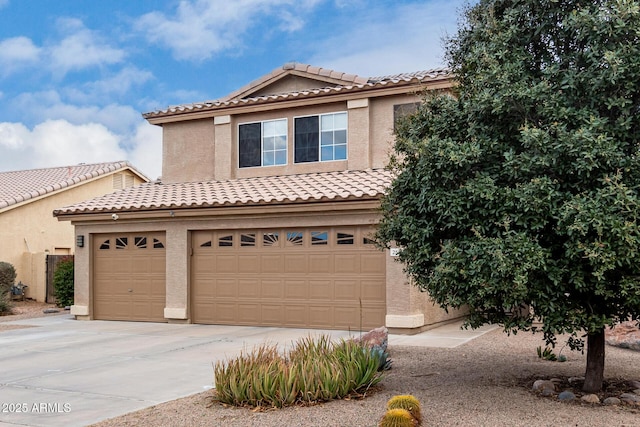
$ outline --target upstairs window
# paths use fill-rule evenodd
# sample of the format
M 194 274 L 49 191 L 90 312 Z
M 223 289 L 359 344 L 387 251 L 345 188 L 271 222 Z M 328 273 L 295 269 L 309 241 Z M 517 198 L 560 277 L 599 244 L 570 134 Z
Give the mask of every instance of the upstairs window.
M 324 114 L 315 116 L 300 117 L 295 119 L 295 163 L 299 163 L 323 161 L 345 160 L 347 157 L 347 112 L 341 112 L 339 113 Z
M 255 123 L 239 124 L 239 168 L 267 166 L 284 165 L 287 163 L 287 119 L 281 119 Z

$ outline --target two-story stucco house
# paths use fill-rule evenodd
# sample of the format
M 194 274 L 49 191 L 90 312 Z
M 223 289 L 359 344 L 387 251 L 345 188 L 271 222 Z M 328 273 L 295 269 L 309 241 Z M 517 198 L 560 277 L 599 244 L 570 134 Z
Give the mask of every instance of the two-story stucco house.
M 0 172 L 0 261 L 10 262 L 16 268 L 17 280 L 27 285 L 26 296 L 39 301 L 45 301 L 48 294 L 52 294 L 54 290 L 46 288 L 46 261 L 49 255 L 72 255 L 77 244 L 73 227 L 68 223 L 59 222 L 51 214 L 55 208 L 106 194 L 121 189 L 150 181 L 145 176 L 126 161 L 104 163 L 86 164 L 16 171 Z
M 217 101 L 183 105 L 144 114 L 149 123 L 163 127 L 163 169 L 161 182 L 150 183 L 56 210 L 59 220 L 70 220 L 89 244 L 76 250 L 76 285 L 73 313 L 77 318 L 182 322 L 213 324 L 278 326 L 359 330 L 384 325 L 394 330 L 412 332 L 457 317 L 434 306 L 429 297 L 412 286 L 391 252 L 378 250 L 370 239 L 379 217 L 380 198 L 393 177 L 385 168 L 392 145 L 395 118 L 414 107 L 425 90 L 448 90 L 453 82 L 443 69 L 375 78 L 366 78 L 291 62 Z

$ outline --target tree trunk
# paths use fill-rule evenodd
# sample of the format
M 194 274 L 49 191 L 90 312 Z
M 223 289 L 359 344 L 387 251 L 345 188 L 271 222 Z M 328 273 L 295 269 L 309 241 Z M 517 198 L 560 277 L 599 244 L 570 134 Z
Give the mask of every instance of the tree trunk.
M 605 359 L 605 332 L 603 328 L 596 333 L 587 335 L 587 361 L 583 391 L 589 393 L 595 393 L 601 391 L 603 384 L 603 379 Z

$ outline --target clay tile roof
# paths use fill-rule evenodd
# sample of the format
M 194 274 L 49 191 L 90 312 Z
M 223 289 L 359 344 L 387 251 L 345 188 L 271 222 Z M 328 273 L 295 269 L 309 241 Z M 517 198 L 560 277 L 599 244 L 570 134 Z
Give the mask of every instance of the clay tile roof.
M 88 180 L 125 168 L 130 168 L 143 178 L 144 176 L 125 161 L 90 164 L 81 164 L 73 166 L 58 167 L 18 171 L 0 172 L 0 209 L 67 188 Z
M 329 95 L 343 91 L 350 92 L 360 91 L 379 87 L 398 86 L 450 78 L 450 73 L 448 69 L 442 68 L 377 77 L 367 78 L 323 68 L 297 63 L 288 63 L 283 66 L 218 100 L 173 106 L 143 114 L 143 118 L 150 119 L 157 117 L 168 116 L 193 112 L 219 109 L 238 106 L 264 103 L 288 99 L 293 97 L 304 98 Z M 332 79 L 324 87 L 320 87 L 268 95 L 251 96 L 252 90 L 272 82 L 291 72 L 304 73 L 308 78 L 313 79 L 315 75 L 318 80 Z
M 363 199 L 372 199 L 379 198 L 391 183 L 392 175 L 390 171 L 383 169 L 371 169 L 360 171 L 343 171 L 237 179 L 235 180 L 164 184 L 158 183 L 147 183 L 59 209 L 53 212 L 55 216 L 75 214 L 191 208 L 237 206 Z

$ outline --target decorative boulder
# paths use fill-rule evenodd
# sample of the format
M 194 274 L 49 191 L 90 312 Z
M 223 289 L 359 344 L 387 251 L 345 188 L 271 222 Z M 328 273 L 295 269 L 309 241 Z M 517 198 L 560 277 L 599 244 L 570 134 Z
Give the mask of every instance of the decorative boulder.
M 606 343 L 610 345 L 633 350 L 640 351 L 640 329 L 637 323 L 632 321 L 626 321 L 628 322 L 623 322 L 617 325 L 614 328 L 605 330 Z
M 356 338 L 355 341 L 380 352 L 381 353 L 385 353 L 387 349 L 388 341 L 388 329 L 383 326 L 378 328 L 374 329 L 363 335 L 359 338 Z

